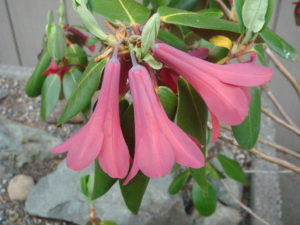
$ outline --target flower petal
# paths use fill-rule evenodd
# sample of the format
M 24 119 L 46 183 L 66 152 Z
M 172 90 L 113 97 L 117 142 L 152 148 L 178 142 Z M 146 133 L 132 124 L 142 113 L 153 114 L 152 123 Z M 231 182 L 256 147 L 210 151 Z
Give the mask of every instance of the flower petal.
M 210 111 L 212 123 L 212 142 L 216 142 L 219 136 L 220 132 L 220 125 L 217 117 L 211 112 Z

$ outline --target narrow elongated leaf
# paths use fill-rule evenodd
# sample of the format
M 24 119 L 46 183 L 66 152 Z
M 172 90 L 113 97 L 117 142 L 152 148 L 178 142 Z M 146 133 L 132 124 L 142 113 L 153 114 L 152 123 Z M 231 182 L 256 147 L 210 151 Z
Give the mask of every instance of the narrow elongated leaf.
M 157 88 L 157 93 L 160 100 L 168 116 L 171 120 L 173 120 L 175 116 L 177 107 L 177 97 L 169 88 L 162 86 L 161 86 Z
M 160 18 L 158 13 L 155 13 L 147 22 L 144 28 L 143 29 L 141 39 L 141 48 L 142 54 L 143 56 L 147 54 L 149 49 L 154 43 L 158 34 L 158 33 L 160 26 Z
M 67 47 L 66 54 L 66 58 L 69 64 L 74 65 L 86 65 L 88 61 L 87 56 L 85 52 L 82 47 L 77 44 L 72 44 Z
M 80 180 L 80 190 L 83 195 L 87 198 L 89 198 L 88 182 L 89 181 L 90 175 L 85 175 L 81 177 Z
M 181 76 L 178 80 L 178 104 L 176 116 L 175 121 L 185 132 L 197 138 L 200 143 L 205 145 L 206 139 L 206 131 L 207 115 L 208 115 L 206 106 L 202 99 L 190 85 Z
M 168 192 L 171 194 L 177 194 L 184 186 L 188 180 L 189 176 L 189 171 L 187 170 L 177 175 L 173 180 L 168 189 Z
M 250 149 L 254 147 L 257 141 L 259 134 L 260 128 L 261 114 L 260 110 L 261 108 L 261 98 L 259 89 L 257 87 L 253 87 L 252 89 L 251 87 L 251 103 L 249 107 L 248 115 L 242 124 L 236 126 L 232 126 L 233 133 L 235 138 L 241 147 L 246 149 Z
M 196 183 L 193 184 L 192 195 L 192 200 L 195 207 L 200 214 L 204 216 L 209 216 L 213 214 L 216 209 L 217 203 L 217 193 L 214 187 L 209 183 L 208 184 L 207 191 L 203 191 L 200 186 Z
M 121 126 L 124 137 L 125 140 L 129 149 L 130 153 L 133 158 L 134 154 L 135 138 L 134 117 L 134 113 L 133 104 L 130 104 L 127 108 L 121 115 Z
M 157 36 L 159 40 L 160 40 L 178 49 L 185 51 L 189 50 L 188 49 L 185 43 L 185 42 L 175 35 L 169 32 L 163 31 L 164 30 L 159 30 L 158 36 Z
M 61 83 L 60 78 L 58 75 L 54 74 L 48 76 L 43 84 L 41 98 L 42 96 L 41 103 L 41 119 L 46 120 L 49 116 L 54 110 L 59 98 L 61 87 Z
M 268 26 L 269 23 L 272 17 L 274 8 L 274 0 L 268 0 L 268 7 L 265 18 L 265 22 L 264 27 Z
M 186 26 L 191 27 L 202 29 L 218 30 L 229 31 L 233 32 L 238 33 L 240 32 L 239 25 L 225 20 L 213 17 L 209 17 L 198 13 L 181 10 L 167 7 L 160 7 L 158 10 L 159 14 L 160 12 L 161 20 L 167 23 Z
M 51 25 L 50 33 L 48 37 L 48 40 L 47 49 L 52 58 L 57 62 L 63 58 L 65 54 L 66 48 L 66 44 L 64 34 L 62 29 L 60 26 L 53 24 L 55 25 Z
M 265 50 L 263 44 L 256 44 L 254 47 L 254 49 L 257 54 L 259 61 L 261 65 L 266 66 L 268 65 L 268 62 L 265 55 Z
M 26 94 L 30 97 L 35 97 L 40 95 L 41 93 L 43 83 L 47 76 L 42 74 L 48 67 L 50 65 L 51 57 L 47 50 L 48 49 L 44 49 L 38 62 L 31 76 L 27 82 L 26 85 L 25 90 Z
M 196 12 L 199 14 L 201 14 L 206 16 L 220 18 L 224 16 L 224 13 L 219 9 L 211 8 L 207 8 L 209 9 L 204 9 Z
M 82 73 L 78 68 L 74 67 L 72 67 L 72 69 L 64 75 L 63 80 L 63 89 L 64 95 L 66 99 L 69 99 L 73 90 L 76 85 L 82 74 Z
M 258 0 L 252 1 L 254 0 L 245 0 L 244 5 L 243 3 L 242 15 L 244 24 L 247 29 L 251 31 L 256 33 L 260 31 L 263 27 L 265 23 L 265 19 L 266 13 L 268 9 L 268 0 Z
M 87 107 L 94 93 L 99 86 L 103 70 L 107 61 L 107 57 L 99 62 L 95 62 L 93 58 L 85 70 L 73 91 L 62 113 L 58 123 L 61 124 L 67 121 L 75 116 L 80 112 Z
M 114 179 L 107 175 L 101 168 L 98 162 L 98 160 L 96 160 L 95 163 L 94 176 L 93 191 L 91 195 L 91 200 L 94 200 L 104 195 L 113 185 L 117 180 L 118 179 Z
M 170 4 L 169 5 L 170 7 L 186 10 L 190 10 L 194 9 L 197 5 L 197 3 L 200 1 L 198 0 L 171 0 Z
M 138 24 L 142 24 L 146 21 L 150 14 L 150 10 L 146 7 L 139 3 L 133 0 L 90 0 L 89 2 L 91 7 L 93 11 L 103 16 L 108 20 L 113 23 L 117 21 L 121 21 L 130 26 Z
M 120 186 L 122 195 L 124 200 L 127 207 L 132 213 L 137 214 L 141 205 L 142 200 L 148 184 L 149 182 L 149 178 L 144 175 L 140 172 L 126 185 L 127 186 L 122 185 L 122 181 L 120 179 Z
M 239 25 L 240 25 L 240 29 L 243 31 L 245 31 L 245 28 L 243 20 L 242 11 L 244 3 L 245 0 L 233 0 L 233 2 L 235 10 Z
M 260 33 L 260 35 L 265 42 L 266 42 L 269 47 L 281 57 L 285 59 L 293 62 L 297 62 L 298 60 L 298 55 L 294 47 L 292 46 L 283 39 L 278 35 L 273 32 L 268 28 L 264 28 Z
M 231 159 L 223 155 L 219 154 L 218 153 L 217 158 L 221 165 L 224 170 L 225 174 L 229 177 L 243 184 L 248 184 L 249 182 L 244 173 L 240 165 L 237 161 Z

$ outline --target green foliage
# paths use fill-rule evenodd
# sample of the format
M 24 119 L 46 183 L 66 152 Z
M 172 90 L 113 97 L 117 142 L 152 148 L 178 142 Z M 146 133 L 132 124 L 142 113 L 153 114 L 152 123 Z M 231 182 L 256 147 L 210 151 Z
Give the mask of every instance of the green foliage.
M 85 52 L 82 47 L 77 44 L 72 44 L 68 46 L 66 50 L 66 58 L 69 64 L 73 65 L 77 65 L 84 66 L 86 65 L 88 61 L 87 56 Z
M 47 69 L 50 64 L 51 58 L 47 50 L 48 49 L 43 49 L 41 56 L 31 76 L 27 82 L 26 85 L 25 90 L 26 94 L 30 97 L 36 97 L 40 95 L 44 81 L 47 77 L 46 75 L 43 75 L 43 72 Z
M 184 186 L 187 182 L 189 177 L 189 171 L 187 170 L 177 175 L 173 180 L 168 189 L 168 192 L 171 194 L 177 194 Z
M 47 49 L 52 58 L 57 62 L 61 60 L 65 55 L 66 48 L 66 46 L 67 48 L 64 35 L 63 30 L 59 25 L 52 24 L 50 29 L 48 39 Z
M 76 67 L 72 67 L 70 71 L 65 74 L 63 78 L 63 89 L 64 97 L 67 99 L 69 99 L 73 90 L 82 74 L 82 72 Z
M 184 41 L 175 35 L 170 32 L 165 31 L 161 30 L 159 30 L 158 35 L 158 39 L 176 48 L 181 50 L 186 51 L 188 50 L 187 46 Z
M 169 88 L 162 86 L 161 86 L 157 88 L 157 93 L 162 105 L 168 116 L 171 120 L 173 120 L 175 116 L 177 107 L 177 103 L 178 101 L 177 97 Z
M 201 39 L 195 46 L 195 47 L 200 48 L 208 48 L 209 52 L 209 54 L 207 60 L 211 62 L 215 62 L 215 63 L 219 61 L 227 56 L 229 51 L 227 48 L 216 46 L 210 42 L 206 41 L 205 39 Z
M 246 185 L 250 183 L 249 182 L 244 173 L 239 163 L 223 155 L 219 154 L 218 153 L 217 158 L 218 160 L 222 166 L 226 175 L 232 179 L 233 179 L 241 183 Z
M 186 10 L 190 10 L 194 9 L 197 5 L 199 1 L 200 0 L 171 0 L 169 6 L 175 8 Z
M 268 62 L 266 58 L 265 51 L 263 44 L 256 44 L 254 47 L 254 49 L 257 54 L 259 61 L 261 65 L 266 66 L 268 65 Z
M 251 87 L 251 102 L 249 108 L 248 115 L 245 119 L 241 124 L 236 126 L 232 126 L 232 130 L 235 138 L 241 147 L 246 149 L 250 149 L 254 147 L 257 141 L 259 134 L 260 129 L 261 113 L 261 100 L 260 91 L 257 87 L 253 87 L 252 89 Z
M 41 96 L 41 119 L 46 120 L 49 116 L 54 110 L 59 98 L 61 89 L 61 83 L 60 78 L 57 74 L 53 74 L 48 76 L 43 84 Z

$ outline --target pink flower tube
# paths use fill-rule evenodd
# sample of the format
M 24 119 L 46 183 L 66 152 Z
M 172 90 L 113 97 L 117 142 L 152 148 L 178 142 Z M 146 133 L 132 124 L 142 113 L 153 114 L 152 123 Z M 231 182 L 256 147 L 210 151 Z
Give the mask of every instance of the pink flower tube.
M 214 64 L 192 56 L 175 48 L 162 43 L 160 43 L 155 45 L 153 50 L 154 56 L 188 80 L 189 82 L 204 100 L 205 101 L 210 112 L 215 116 L 214 121 L 219 120 L 229 125 L 238 125 L 244 120 L 248 113 L 249 98 L 248 91 L 245 87 L 257 86 L 265 83 L 271 79 L 272 75 L 272 70 L 266 67 L 260 66 L 253 63 L 230 64 L 226 65 L 220 65 Z
M 130 172 L 124 184 L 127 184 L 137 173 L 140 169 L 146 176 L 153 178 L 163 176 L 169 172 L 174 164 L 176 162 L 184 166 L 195 168 L 201 168 L 204 164 L 204 158 L 202 153 L 193 140 L 168 118 L 157 96 L 148 72 L 145 67 L 135 64 L 129 72 L 129 80 L 130 88 L 133 100 L 134 109 L 135 131 L 135 154 L 133 164 Z
M 130 158 L 128 148 L 126 144 L 121 130 L 119 116 L 119 100 L 118 100 L 120 73 L 120 63 L 115 54 L 106 64 L 102 86 L 98 99 L 97 105 L 89 120 L 77 133 L 60 145 L 51 150 L 52 153 L 57 153 L 68 152 L 67 157 L 67 166 L 74 170 L 80 170 L 88 166 L 98 157 L 101 168 L 110 176 L 114 178 L 124 178 L 128 172 Z

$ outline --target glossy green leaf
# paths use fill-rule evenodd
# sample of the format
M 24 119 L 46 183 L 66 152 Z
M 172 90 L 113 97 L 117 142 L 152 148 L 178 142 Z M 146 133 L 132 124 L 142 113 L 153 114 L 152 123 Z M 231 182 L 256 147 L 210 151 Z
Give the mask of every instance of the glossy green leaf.
M 176 95 L 174 94 L 172 90 L 164 86 L 159 86 L 156 90 L 161 103 L 168 116 L 171 120 L 173 120 L 175 116 L 177 108 L 177 104 L 178 100 Z
M 90 11 L 86 6 L 82 4 L 75 9 L 80 19 L 83 24 L 88 30 L 90 32 L 97 37 L 102 40 L 104 40 L 108 37 L 107 36 L 101 29 L 98 23 L 93 15 Z
M 72 44 L 68 46 L 66 52 L 66 58 L 69 64 L 74 65 L 86 65 L 88 61 L 87 56 L 85 52 L 82 47 L 77 44 Z
M 231 159 L 223 155 L 219 154 L 218 153 L 217 158 L 221 165 L 224 170 L 225 174 L 229 177 L 243 184 L 249 184 L 249 182 L 244 173 L 240 165 L 237 161 Z
M 274 6 L 274 0 L 268 0 L 268 7 L 265 18 L 265 22 L 264 27 L 268 26 L 269 23 L 272 18 L 273 14 Z
M 148 54 L 147 54 L 143 57 L 143 61 L 147 62 L 148 65 L 155 70 L 158 70 L 162 68 L 163 64 L 155 59 L 149 52 Z
M 222 12 L 220 9 L 211 8 L 207 8 L 209 9 L 203 9 L 199 11 L 196 12 L 199 14 L 201 14 L 206 16 L 220 18 L 224 16 L 223 10 Z
M 260 129 L 261 113 L 261 98 L 259 89 L 257 87 L 253 87 L 252 89 L 251 87 L 251 103 L 249 107 L 248 115 L 245 120 L 241 124 L 236 126 L 232 126 L 232 130 L 235 138 L 241 147 L 246 149 L 250 149 L 254 147 L 257 141 L 259 134 Z
M 43 72 L 47 69 L 50 64 L 51 58 L 47 50 L 48 49 L 44 49 L 38 62 L 31 76 L 27 82 L 26 85 L 25 90 L 26 94 L 30 97 L 35 97 L 40 95 L 41 93 L 42 87 L 44 80 L 48 77 L 45 75 L 43 75 Z
M 113 185 L 117 180 L 117 179 L 112 178 L 103 171 L 100 166 L 98 162 L 98 160 L 95 161 L 94 170 L 94 175 L 93 190 L 91 196 L 91 200 L 94 200 L 104 195 Z
M 206 175 L 208 178 L 217 179 L 222 179 L 226 177 L 217 169 L 209 162 L 206 162 L 205 166 L 206 170 Z
M 170 7 L 186 10 L 190 10 L 194 9 L 197 5 L 197 3 L 200 1 L 198 0 L 171 0 L 170 4 L 169 5 Z
M 294 47 L 292 46 L 283 39 L 278 35 L 273 32 L 268 28 L 264 28 L 260 33 L 260 35 L 265 42 L 266 42 L 269 47 L 281 57 L 285 59 L 293 62 L 297 62 L 298 60 L 298 55 Z
M 178 80 L 178 104 L 176 116 L 175 121 L 186 133 L 197 138 L 199 142 L 205 145 L 206 137 L 206 127 L 208 112 L 207 114 L 207 109 L 205 104 L 201 98 L 191 86 L 181 76 Z
M 72 67 L 70 71 L 65 74 L 63 78 L 63 87 L 64 97 L 67 99 L 69 99 L 73 90 L 76 85 L 82 74 L 82 73 L 78 68 L 74 67 Z
M 188 49 L 185 43 L 185 42 L 175 35 L 169 32 L 168 32 L 161 30 L 160 30 L 157 37 L 158 37 L 158 39 L 178 49 L 185 51 L 189 50 Z
M 142 54 L 143 56 L 147 54 L 149 50 L 150 47 L 155 43 L 158 33 L 160 26 L 160 18 L 158 13 L 156 13 L 151 16 L 151 17 L 147 22 L 144 27 L 142 32 L 141 39 L 141 46 Z
M 122 185 L 122 181 L 120 179 L 120 186 L 122 195 L 124 200 L 127 207 L 132 213 L 137 214 L 141 205 L 142 200 L 148 184 L 149 182 L 149 178 L 144 175 L 140 172 L 126 185 L 127 186 Z
M 181 173 L 176 176 L 175 177 L 170 185 L 168 189 L 168 192 L 171 194 L 176 194 L 184 187 L 188 180 L 189 176 L 190 175 L 188 170 L 185 171 Z
M 62 113 L 58 123 L 61 124 L 69 120 L 75 116 L 80 112 L 87 107 L 95 91 L 98 89 L 102 74 L 104 68 L 108 58 L 104 58 L 99 62 L 95 62 L 93 58 L 85 70 L 73 91 Z
M 216 46 L 210 42 L 206 41 L 205 39 L 201 39 L 195 46 L 197 48 L 208 48 L 209 52 L 209 56 L 208 56 L 207 60 L 211 62 L 215 62 L 215 63 L 226 57 L 228 54 L 229 50 L 226 48 L 218 46 Z
M 268 62 L 266 58 L 265 51 L 263 44 L 256 44 L 254 47 L 254 49 L 257 54 L 260 64 L 266 66 L 268 65 Z
M 53 23 L 54 19 L 53 21 L 53 11 L 49 10 L 51 11 L 48 11 L 47 18 L 47 23 L 45 27 L 45 33 L 47 36 L 48 37 L 49 37 L 51 29 L 51 27 Z
M 193 178 L 196 182 L 201 188 L 204 192 L 207 192 L 208 186 L 208 182 L 206 176 L 206 166 L 204 166 L 204 167 L 196 169 L 192 168 L 190 168 L 190 172 L 191 172 Z
M 91 7 L 94 12 L 99 14 L 101 15 L 111 22 L 114 23 L 117 21 L 121 21 L 128 25 L 133 26 L 131 25 L 141 24 L 145 23 L 150 14 L 150 10 L 146 7 L 139 3 L 133 0 L 90 0 L 89 2 Z
M 89 196 L 88 183 L 90 176 L 91 175 L 83 175 L 85 176 L 81 176 L 80 181 L 80 190 L 83 195 L 87 198 L 89 198 Z
M 61 83 L 60 78 L 58 75 L 54 74 L 48 76 L 43 84 L 41 96 L 41 119 L 46 120 L 49 116 L 54 110 L 57 103 L 59 99 L 61 88 Z
M 65 55 L 66 47 L 67 47 L 66 44 L 64 34 L 62 29 L 60 26 L 53 24 L 55 25 L 51 25 L 51 28 L 49 33 L 48 40 L 47 49 L 52 58 L 57 62 L 61 60 Z
M 166 6 L 170 4 L 171 0 L 150 0 L 151 3 L 154 10 L 155 12 L 159 7 L 163 6 Z
M 251 31 L 256 33 L 260 31 L 263 27 L 265 23 L 265 18 L 268 7 L 268 0 L 254 0 L 256 1 L 250 0 L 245 0 L 242 11 L 242 15 L 244 24 L 247 29 Z
M 161 7 L 157 10 L 160 14 L 161 18 L 161 20 L 167 23 L 186 26 L 196 28 L 202 29 L 217 30 L 229 31 L 233 32 L 238 33 L 240 32 L 239 25 L 235 23 L 234 23 L 221 19 L 200 14 L 195 12 L 191 12 L 177 9 L 166 7 Z
M 245 27 L 244 25 L 242 13 L 243 5 L 245 0 L 233 0 L 234 7 L 238 21 L 239 25 L 240 25 L 240 29 L 243 31 L 245 31 Z
M 208 186 L 207 191 L 203 191 L 200 186 L 196 183 L 193 184 L 192 193 L 192 200 L 194 205 L 196 209 L 200 214 L 204 216 L 208 216 L 212 215 L 215 211 L 217 206 L 217 193 L 214 187 L 209 183 L 208 182 Z

